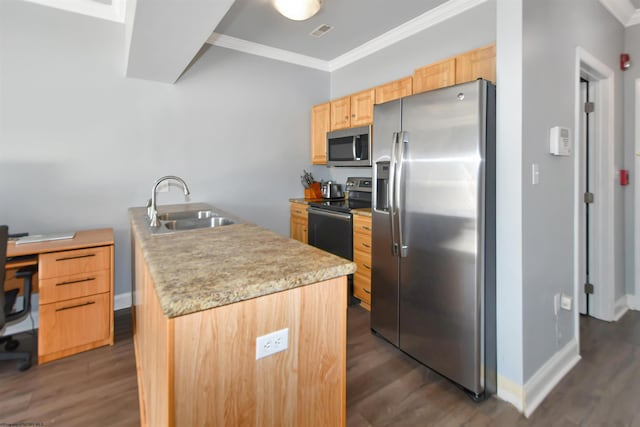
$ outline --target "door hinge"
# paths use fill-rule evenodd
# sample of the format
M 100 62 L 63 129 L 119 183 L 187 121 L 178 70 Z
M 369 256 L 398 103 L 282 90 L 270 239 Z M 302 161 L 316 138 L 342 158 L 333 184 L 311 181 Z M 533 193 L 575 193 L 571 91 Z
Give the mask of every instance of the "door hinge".
M 585 102 L 584 107 L 584 112 L 588 114 L 594 112 L 595 108 L 595 104 L 592 102 Z
M 593 294 L 594 292 L 594 285 L 588 282 L 584 284 L 584 292 L 588 294 Z
M 594 202 L 594 194 L 589 192 L 585 192 L 584 195 L 584 203 L 586 204 L 590 204 Z

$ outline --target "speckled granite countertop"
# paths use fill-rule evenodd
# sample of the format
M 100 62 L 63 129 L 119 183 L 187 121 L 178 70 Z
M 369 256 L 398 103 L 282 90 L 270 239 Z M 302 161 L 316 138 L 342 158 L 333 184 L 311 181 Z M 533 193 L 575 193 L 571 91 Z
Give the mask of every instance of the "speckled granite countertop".
M 282 236 L 250 223 L 244 223 L 204 229 L 184 231 L 167 234 L 152 235 L 147 225 L 146 208 L 129 208 L 129 214 L 133 233 L 140 244 L 154 284 L 164 314 L 170 318 L 266 295 L 350 274 L 356 271 L 356 265 L 352 262 L 305 244 Z M 183 210 L 185 205 L 168 205 L 159 207 L 159 213 Z M 223 212 L 207 204 L 193 203 L 188 205 L 188 210 L 212 209 Z

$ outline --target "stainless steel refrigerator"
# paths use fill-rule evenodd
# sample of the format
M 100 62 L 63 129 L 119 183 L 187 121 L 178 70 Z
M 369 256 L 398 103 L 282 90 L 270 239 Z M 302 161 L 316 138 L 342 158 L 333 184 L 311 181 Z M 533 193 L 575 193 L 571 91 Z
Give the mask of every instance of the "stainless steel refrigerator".
M 476 400 L 496 391 L 495 294 L 495 86 L 483 79 L 416 95 L 374 106 L 373 151 L 374 166 L 371 329 L 422 363 L 462 386 Z

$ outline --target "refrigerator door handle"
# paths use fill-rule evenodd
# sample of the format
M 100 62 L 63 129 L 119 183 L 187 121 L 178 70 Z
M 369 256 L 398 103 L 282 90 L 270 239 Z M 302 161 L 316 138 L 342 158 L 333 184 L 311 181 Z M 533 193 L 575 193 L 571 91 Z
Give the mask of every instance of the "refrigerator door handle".
M 397 236 L 398 234 L 397 246 L 399 250 L 399 257 L 407 257 L 408 247 L 405 243 L 403 236 L 403 228 L 402 224 L 403 210 L 403 201 L 401 191 L 403 183 L 403 167 L 405 148 L 409 141 L 409 133 L 404 131 L 399 133 L 397 138 L 398 154 L 396 159 L 397 163 L 395 183 L 396 187 L 394 191 L 395 201 L 394 202 L 397 220 Z
M 397 149 L 398 133 L 394 132 L 392 137 L 391 150 L 390 168 L 388 188 L 388 202 L 391 233 L 392 252 L 394 256 L 398 256 L 398 245 L 396 241 L 395 221 L 396 221 L 395 195 L 396 169 L 397 155 L 396 153 Z

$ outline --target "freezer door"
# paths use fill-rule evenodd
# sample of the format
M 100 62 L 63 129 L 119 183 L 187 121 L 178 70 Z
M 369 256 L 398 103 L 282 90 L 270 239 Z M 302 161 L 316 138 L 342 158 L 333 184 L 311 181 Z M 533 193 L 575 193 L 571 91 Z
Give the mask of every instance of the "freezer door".
M 400 261 L 400 348 L 423 363 L 470 390 L 479 393 L 483 391 L 482 364 L 483 351 L 482 344 L 482 265 L 483 159 L 482 91 L 480 81 L 410 97 L 403 100 L 403 134 L 404 154 L 402 183 L 404 189 L 401 202 L 404 253 Z
M 371 328 L 394 345 L 398 346 L 398 259 L 393 253 L 393 237 L 391 231 L 391 208 L 390 204 L 391 190 L 391 156 L 401 124 L 401 101 L 398 100 L 374 106 L 373 150 L 374 154 L 373 175 L 374 182 L 372 208 L 372 262 L 371 285 Z

